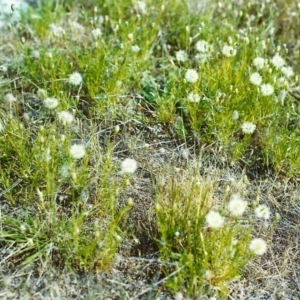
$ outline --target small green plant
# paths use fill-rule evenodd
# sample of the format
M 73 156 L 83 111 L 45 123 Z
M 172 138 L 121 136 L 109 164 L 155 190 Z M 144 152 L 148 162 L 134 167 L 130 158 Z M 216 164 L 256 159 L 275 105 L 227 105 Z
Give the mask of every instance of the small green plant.
M 225 297 L 228 292 L 228 284 L 233 280 L 239 278 L 244 267 L 255 255 L 262 255 L 266 250 L 266 243 L 260 238 L 252 238 L 253 225 L 248 211 L 248 217 L 242 217 L 248 208 L 248 204 L 239 194 L 233 193 L 228 189 L 223 198 L 218 201 L 215 197 L 213 184 L 194 174 L 190 173 L 181 174 L 177 173 L 162 187 L 158 188 L 156 195 L 157 199 L 156 209 L 160 236 L 158 243 L 161 258 L 170 262 L 171 267 L 167 265 L 164 270 L 168 275 L 176 270 L 181 270 L 169 278 L 168 285 L 174 292 L 181 291 L 185 294 L 192 296 L 208 295 L 215 292 L 221 297 Z M 267 207 L 256 204 L 255 213 L 257 217 L 269 219 L 269 211 Z

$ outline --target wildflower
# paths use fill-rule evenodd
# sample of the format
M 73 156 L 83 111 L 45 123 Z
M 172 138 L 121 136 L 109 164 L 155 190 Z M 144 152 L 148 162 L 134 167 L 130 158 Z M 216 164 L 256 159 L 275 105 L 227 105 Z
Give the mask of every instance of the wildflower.
M 267 244 L 266 243 L 263 239 L 259 238 L 255 238 L 250 242 L 249 249 L 256 255 L 262 255 L 266 252 L 267 248 Z
M 255 215 L 259 218 L 264 218 L 266 220 L 270 218 L 270 211 L 269 207 L 268 207 L 264 204 L 262 204 L 258 206 L 255 209 Z
M 97 28 L 93 30 L 92 29 L 91 33 L 94 39 L 98 39 L 97 38 L 102 35 L 102 31 L 98 28 Z
M 62 178 L 66 178 L 70 176 L 70 169 L 71 169 L 70 165 L 66 164 L 64 164 L 59 170 L 59 174 Z
M 285 64 L 285 60 L 277 53 L 271 60 L 272 65 L 277 69 L 281 69 Z
M 256 69 L 259 70 L 263 69 L 265 63 L 265 59 L 261 57 L 257 57 L 253 60 L 253 64 Z
M 243 214 L 247 207 L 247 202 L 243 200 L 242 200 L 238 194 L 233 194 L 231 197 L 231 198 L 228 205 L 228 209 L 232 215 L 236 216 L 240 216 Z
M 262 83 L 262 78 L 260 74 L 256 72 L 250 75 L 250 82 L 255 85 L 259 85 L 258 86 Z
M 187 82 L 192 83 L 196 83 L 199 77 L 198 72 L 196 70 L 192 69 L 188 69 L 185 75 L 185 78 Z
M 85 154 L 85 146 L 82 144 L 73 144 L 70 148 L 70 155 L 75 159 L 79 159 L 83 158 L 83 157 Z
M 242 130 L 244 134 L 251 134 L 255 131 L 256 127 L 256 125 L 250 122 L 244 122 L 241 127 Z
M 83 79 L 82 80 L 82 75 L 78 72 L 73 72 L 69 77 L 69 82 L 72 86 L 73 85 L 77 86 L 81 84 Z
M 136 160 L 130 158 L 126 158 L 126 159 L 122 161 L 121 166 L 121 171 L 122 175 L 124 173 L 128 173 L 132 174 L 136 171 L 137 167 L 137 163 Z
M 31 57 L 35 59 L 39 59 L 40 55 L 40 52 L 37 50 L 33 50 L 31 53 Z
M 239 118 L 239 112 L 235 110 L 232 112 L 232 119 L 234 120 L 238 120 Z
M 65 35 L 65 30 L 61 27 L 54 24 L 50 24 L 49 26 L 52 32 L 55 37 L 60 37 L 64 35 Z
M 145 2 L 143 1 L 137 1 L 135 5 L 135 8 L 138 13 L 142 15 L 145 15 L 147 12 L 147 7 Z
M 11 104 L 12 104 L 12 103 L 17 101 L 17 98 L 11 93 L 7 93 L 4 97 L 5 101 Z
M 222 49 L 222 54 L 227 57 L 232 57 L 236 55 L 236 49 L 233 47 L 228 45 L 224 45 Z
M 294 76 L 294 72 L 292 67 L 288 66 L 288 67 L 283 66 L 281 69 L 281 71 L 285 76 L 289 78 L 290 77 Z
M 176 57 L 177 61 L 184 62 L 186 61 L 188 57 L 186 52 L 184 50 L 180 50 L 176 52 Z
M 270 84 L 262 84 L 261 87 L 261 92 L 263 96 L 269 96 L 273 94 L 274 93 L 274 89 L 272 85 Z
M 209 51 L 210 50 L 210 46 L 209 43 L 204 40 L 199 40 L 196 44 L 195 46 L 197 51 L 203 53 L 205 53 Z
M 58 119 L 63 125 L 67 125 L 73 123 L 74 121 L 75 120 L 73 115 L 67 111 L 62 111 L 58 113 Z
M 43 102 L 44 106 L 48 109 L 55 109 L 58 105 L 58 100 L 55 98 L 46 98 Z
M 219 213 L 214 211 L 210 211 L 206 216 L 206 221 L 209 227 L 214 228 L 218 228 L 222 227 L 224 223 L 224 219 Z
M 187 98 L 189 102 L 198 103 L 200 100 L 200 96 L 197 94 L 192 92 L 190 93 L 189 93 Z
M 138 45 L 135 45 L 131 46 L 131 51 L 135 53 L 136 53 L 140 51 L 140 47 Z

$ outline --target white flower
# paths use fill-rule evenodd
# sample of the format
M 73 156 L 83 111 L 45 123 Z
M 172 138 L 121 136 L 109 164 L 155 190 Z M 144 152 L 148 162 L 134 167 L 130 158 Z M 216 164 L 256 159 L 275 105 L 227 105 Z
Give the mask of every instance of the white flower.
M 269 207 L 268 207 L 264 204 L 262 204 L 258 206 L 255 209 L 255 215 L 259 218 L 264 218 L 266 220 L 270 218 L 270 211 Z
M 267 245 L 265 241 L 263 239 L 259 238 L 255 238 L 250 242 L 249 249 L 256 255 L 263 255 L 267 250 Z
M 59 102 L 58 101 L 56 98 L 46 98 L 43 102 L 44 106 L 48 109 L 55 109 L 58 105 Z
M 59 37 L 63 36 L 64 34 L 65 36 L 65 30 L 61 27 L 54 24 L 50 24 L 49 26 L 54 36 Z
M 122 161 L 121 166 L 121 171 L 122 175 L 124 173 L 128 173 L 132 174 L 136 171 L 137 167 L 137 163 L 136 160 L 130 158 L 126 158 L 126 159 Z
M 257 85 L 259 86 L 262 82 L 262 78 L 260 74 L 256 72 L 254 74 L 253 72 L 250 76 L 250 81 L 252 84 Z
M 203 64 L 209 60 L 211 56 L 211 54 L 209 53 L 199 53 L 195 55 L 195 59 L 199 64 Z
M 199 40 L 196 44 L 195 46 L 197 51 L 203 53 L 205 53 L 209 51 L 210 49 L 210 44 L 204 40 Z
M 70 113 L 67 111 L 62 111 L 58 113 L 58 119 L 63 125 L 67 125 L 72 123 L 73 121 L 74 123 L 74 116 Z
M 273 94 L 274 93 L 274 89 L 272 85 L 270 84 L 262 84 L 261 87 L 261 92 L 263 96 L 269 96 Z
M 92 29 L 91 33 L 94 39 L 98 39 L 97 38 L 102 35 L 102 31 L 98 28 L 97 28 L 93 30 Z
M 187 98 L 189 102 L 198 103 L 200 101 L 200 97 L 199 95 L 192 92 L 190 93 L 189 93 Z
M 259 70 L 263 69 L 265 63 L 265 59 L 261 57 L 257 57 L 253 60 L 253 64 L 255 68 Z
M 136 11 L 142 15 L 145 15 L 147 12 L 147 7 L 145 2 L 143 1 L 137 1 L 135 5 L 135 9 L 138 10 Z
M 11 104 L 12 104 L 12 103 L 17 101 L 17 98 L 11 93 L 7 93 L 4 97 L 5 101 Z
M 66 178 L 70 176 L 70 172 L 71 168 L 70 165 L 66 164 L 62 166 L 61 167 L 59 170 L 59 174 L 62 178 Z
M 219 228 L 223 226 L 224 222 L 224 217 L 222 217 L 219 213 L 214 211 L 210 211 L 206 216 L 206 221 L 209 227 L 214 228 Z
M 241 127 L 242 130 L 244 134 L 251 134 L 255 131 L 256 127 L 256 125 L 250 122 L 244 122 Z
M 140 47 L 138 45 L 135 45 L 131 46 L 131 51 L 135 53 L 136 53 L 140 51 Z
M 234 120 L 238 120 L 239 118 L 239 112 L 235 110 L 232 112 L 232 119 Z
M 73 144 L 70 148 L 70 155 L 75 159 L 79 159 L 83 158 L 83 157 L 85 154 L 85 146 L 82 144 Z
M 69 77 L 69 83 L 73 85 L 77 86 L 81 84 L 83 79 L 82 80 L 82 75 L 78 72 L 73 72 Z
M 277 69 L 281 69 L 285 64 L 285 60 L 277 53 L 271 60 L 272 65 Z
M 228 204 L 228 209 L 232 215 L 236 216 L 240 216 L 243 214 L 247 207 L 247 202 L 241 199 L 239 195 L 237 194 L 233 194 Z
M 285 76 L 289 78 L 290 77 L 294 76 L 294 72 L 292 67 L 288 66 L 288 67 L 283 66 L 281 69 L 281 71 Z
M 222 49 L 222 54 L 227 57 L 232 57 L 236 55 L 236 49 L 233 47 L 228 45 L 224 45 Z
M 192 69 L 188 69 L 185 75 L 185 78 L 187 82 L 192 83 L 196 83 L 199 77 L 198 72 L 196 70 Z
M 184 62 L 186 61 L 188 57 L 186 52 L 184 50 L 180 50 L 175 53 L 177 61 Z

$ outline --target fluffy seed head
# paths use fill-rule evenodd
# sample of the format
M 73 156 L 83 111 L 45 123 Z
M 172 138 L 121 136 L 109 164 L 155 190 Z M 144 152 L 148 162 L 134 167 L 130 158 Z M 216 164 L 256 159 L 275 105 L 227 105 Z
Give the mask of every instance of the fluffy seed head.
M 181 62 L 185 62 L 186 61 L 188 57 L 186 52 L 184 50 L 180 50 L 175 53 L 177 61 Z
M 81 84 L 83 79 L 82 80 L 82 75 L 78 72 L 73 72 L 69 77 L 69 82 L 72 86 L 73 85 L 77 86 Z
M 263 96 L 269 96 L 273 94 L 274 92 L 274 87 L 270 84 L 262 84 L 261 87 L 261 92 Z
M 209 227 L 214 228 L 219 228 L 223 226 L 224 222 L 224 217 L 222 217 L 219 213 L 214 211 L 210 211 L 206 216 L 206 221 Z
M 196 44 L 195 46 L 197 51 L 201 53 L 205 53 L 209 51 L 210 49 L 209 50 L 210 46 L 209 43 L 204 40 L 199 40 Z
M 222 54 L 227 57 L 234 57 L 236 54 L 236 49 L 233 47 L 228 45 L 224 45 L 222 49 Z
M 185 78 L 187 82 L 192 83 L 196 83 L 199 77 L 198 72 L 196 70 L 192 69 L 188 69 L 185 75 Z
M 66 111 L 62 111 L 58 113 L 58 120 L 64 125 L 68 125 L 74 122 L 74 117 L 70 112 Z
M 122 174 L 127 173 L 132 174 L 136 171 L 137 167 L 137 163 L 136 160 L 130 158 L 126 158 L 126 159 L 122 161 L 121 166 L 121 172 Z
M 255 238 L 250 242 L 249 249 L 256 255 L 263 255 L 267 250 L 267 245 L 265 241 L 261 238 Z
M 277 53 L 271 60 L 272 65 L 277 69 L 281 69 L 285 64 L 285 60 Z
M 73 144 L 70 148 L 70 155 L 75 159 L 80 159 L 84 157 L 85 153 L 85 146 L 82 144 Z
M 259 86 L 262 82 L 262 78 L 260 74 L 256 72 L 254 74 L 253 72 L 250 76 L 250 81 L 252 84 L 257 85 Z
M 245 211 L 247 207 L 247 202 L 241 199 L 240 195 L 236 194 L 233 194 L 228 204 L 228 209 L 232 215 L 237 216 L 241 216 Z
M 49 98 L 51 97 L 47 98 L 43 101 L 44 106 L 48 109 L 55 109 L 58 105 L 59 102 L 58 101 L 56 98 Z
M 268 207 L 264 204 L 262 204 L 258 206 L 255 209 L 255 214 L 258 218 L 262 218 L 266 220 L 270 218 L 270 213 L 271 215 L 270 211 L 269 207 Z
M 255 131 L 256 127 L 256 125 L 250 122 L 244 122 L 241 127 L 242 130 L 244 134 L 251 134 Z
M 253 60 L 253 64 L 256 69 L 259 70 L 263 69 L 265 63 L 265 59 L 261 57 L 257 57 Z
M 198 103 L 200 100 L 200 96 L 197 94 L 192 92 L 190 93 L 189 93 L 187 98 L 189 102 Z

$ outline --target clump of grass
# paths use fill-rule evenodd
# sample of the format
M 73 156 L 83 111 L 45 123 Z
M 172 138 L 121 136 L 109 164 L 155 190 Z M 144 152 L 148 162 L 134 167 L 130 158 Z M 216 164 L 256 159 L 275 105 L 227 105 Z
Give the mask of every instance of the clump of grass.
M 174 174 L 165 184 L 157 189 L 156 196 L 156 209 L 160 236 L 158 243 L 161 258 L 170 262 L 172 267 L 168 266 L 164 269 L 168 275 L 173 274 L 168 281 L 168 285 L 174 292 L 181 291 L 186 295 L 195 296 L 215 294 L 224 297 L 228 294 L 230 281 L 240 278 L 244 266 L 256 255 L 263 255 L 267 249 L 267 244 L 259 235 L 266 235 L 264 228 L 256 229 L 257 233 L 253 232 L 254 227 L 253 218 L 261 218 L 265 220 L 270 219 L 270 212 L 269 208 L 254 201 L 250 209 L 250 203 L 242 198 L 243 188 L 237 194 L 237 186 L 227 187 L 222 199 L 216 199 L 214 192 L 214 183 L 200 177 L 194 172 L 180 172 Z

